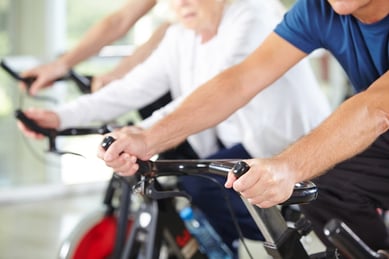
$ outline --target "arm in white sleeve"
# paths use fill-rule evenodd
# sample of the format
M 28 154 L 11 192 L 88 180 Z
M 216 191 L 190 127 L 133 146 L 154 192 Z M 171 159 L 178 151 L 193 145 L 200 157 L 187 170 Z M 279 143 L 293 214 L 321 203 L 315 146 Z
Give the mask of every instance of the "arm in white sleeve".
M 61 106 L 55 109 L 60 118 L 60 128 L 65 128 L 83 125 L 97 121 L 109 121 L 125 113 L 142 107 L 152 102 L 164 94 L 169 91 L 169 83 L 165 70 L 166 66 L 164 62 L 168 61 L 166 55 L 166 51 L 167 44 L 163 44 L 164 39 L 159 46 L 145 62 L 137 66 L 122 79 L 114 81 L 101 90 L 89 95 L 82 96 L 71 102 Z
M 185 97 L 183 96 L 178 98 L 177 98 L 158 110 L 154 111 L 152 115 L 144 120 L 139 122 L 137 125 L 138 126 L 145 129 L 150 127 L 155 124 L 155 123 L 169 114 L 175 110 L 181 103 L 184 99 Z

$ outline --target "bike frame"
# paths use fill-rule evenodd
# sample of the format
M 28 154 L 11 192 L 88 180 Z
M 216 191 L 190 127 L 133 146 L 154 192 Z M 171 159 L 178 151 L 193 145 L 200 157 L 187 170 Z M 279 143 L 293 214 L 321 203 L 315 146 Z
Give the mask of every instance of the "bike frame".
M 196 254 L 191 257 L 182 253 L 183 249 L 182 244 L 176 241 L 188 235 L 182 221 L 179 217 L 177 212 L 167 198 L 171 198 L 175 196 L 185 196 L 181 193 L 165 192 L 160 190 L 156 179 L 161 176 L 210 175 L 218 175 L 226 177 L 229 171 L 234 170 L 242 171 L 249 169 L 241 166 L 241 162 L 206 160 L 159 160 L 146 162 L 140 161 L 140 168 L 137 174 L 141 175 L 141 179 L 135 187 L 136 192 L 145 197 L 145 201 L 135 216 L 134 220 L 134 224 L 123 254 L 122 259 L 134 258 L 135 254 L 137 258 L 158 258 L 158 254 L 161 247 L 161 240 L 166 239 L 170 250 L 174 251 L 177 258 L 203 258 Z M 262 209 L 249 203 L 243 196 L 242 199 L 265 239 L 264 245 L 268 254 L 275 258 L 285 259 L 294 258 L 299 258 L 301 259 L 310 258 L 300 241 L 301 235 L 293 228 L 288 227 L 278 208 L 276 207 Z M 316 198 L 317 192 L 316 186 L 309 182 L 304 182 L 296 185 L 295 191 L 287 204 L 305 203 Z M 144 217 L 150 218 L 149 224 L 144 224 Z M 127 177 L 121 177 L 122 180 L 127 181 Z

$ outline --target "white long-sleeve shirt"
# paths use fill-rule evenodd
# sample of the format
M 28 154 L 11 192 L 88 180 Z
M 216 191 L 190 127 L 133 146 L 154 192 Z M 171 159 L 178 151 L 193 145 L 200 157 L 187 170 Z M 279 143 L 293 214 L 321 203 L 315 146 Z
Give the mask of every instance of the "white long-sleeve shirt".
M 209 41 L 202 44 L 198 35 L 180 25 L 171 26 L 159 46 L 147 60 L 135 68 L 122 79 L 113 82 L 96 93 L 81 97 L 56 109 L 61 121 L 61 128 L 74 127 L 94 121 L 107 121 L 129 111 L 143 107 L 168 91 L 172 94 L 174 101 L 156 112 L 148 119 L 139 124 L 143 127 L 149 127 L 175 109 L 183 99 L 197 87 L 227 68 L 241 61 L 257 47 L 272 30 L 281 18 L 282 10 L 278 9 L 277 1 L 261 0 L 236 0 L 226 8 L 216 36 Z M 260 157 L 273 155 L 313 128 L 329 114 L 329 106 L 315 79 L 307 63 L 301 63 L 270 87 L 258 95 L 246 106 L 216 127 L 191 136 L 187 139 L 200 157 L 205 157 L 217 151 L 217 137 L 227 146 L 241 142 L 252 156 Z M 214 100 L 217 102 L 229 100 Z

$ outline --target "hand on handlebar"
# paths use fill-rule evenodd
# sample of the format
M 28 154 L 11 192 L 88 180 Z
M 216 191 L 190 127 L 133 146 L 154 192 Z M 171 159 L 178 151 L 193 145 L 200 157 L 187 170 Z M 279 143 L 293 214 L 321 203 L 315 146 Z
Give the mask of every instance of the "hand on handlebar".
M 29 109 L 24 111 L 24 113 L 28 118 L 32 120 L 38 125 L 43 128 L 49 128 L 56 129 L 60 126 L 60 121 L 58 116 L 55 112 L 47 110 L 31 108 Z M 18 121 L 17 123 L 18 127 L 26 136 L 37 139 L 41 139 L 46 137 L 30 129 L 25 125 L 22 122 Z
M 138 158 L 142 160 L 147 160 L 153 155 L 147 155 L 146 150 L 146 144 L 145 139 L 142 133 L 142 130 L 137 127 L 131 126 L 127 126 L 116 130 L 105 136 L 112 136 L 115 140 L 109 147 L 106 151 L 101 147 L 99 147 L 97 156 L 101 159 L 105 161 L 106 165 L 110 167 L 117 173 L 123 176 L 129 176 L 134 174 L 138 170 L 139 166 L 136 162 Z
M 23 77 L 30 77 L 35 79 L 31 85 L 29 91 L 30 95 L 36 95 L 38 91 L 53 84 L 58 78 L 65 76 L 68 72 L 68 67 L 64 64 L 58 60 L 59 61 L 54 61 L 49 63 L 38 66 L 29 70 L 25 71 L 20 75 Z M 23 88 L 28 89 L 24 82 L 20 82 Z
M 91 91 L 94 92 L 98 91 L 99 90 L 111 82 L 119 78 L 110 72 L 102 75 L 97 75 L 93 77 L 91 84 Z
M 288 166 L 285 166 L 285 162 L 275 159 L 252 159 L 246 161 L 250 168 L 251 169 L 237 180 L 230 172 L 225 185 L 226 188 L 232 188 L 246 198 L 251 203 L 263 208 L 268 208 L 280 204 L 288 199 L 292 194 L 294 187 L 297 182 L 292 171 L 288 170 Z

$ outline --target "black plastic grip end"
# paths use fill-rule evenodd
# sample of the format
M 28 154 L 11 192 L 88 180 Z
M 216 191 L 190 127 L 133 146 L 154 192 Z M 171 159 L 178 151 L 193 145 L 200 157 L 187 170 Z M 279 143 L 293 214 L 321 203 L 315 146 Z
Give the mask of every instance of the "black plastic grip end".
M 101 147 L 106 151 L 107 151 L 109 147 L 115 140 L 116 139 L 111 136 L 106 136 L 103 140 L 101 144 Z
M 238 178 L 247 172 L 250 168 L 248 164 L 246 162 L 242 161 L 238 161 L 237 164 L 236 162 L 232 168 L 232 173 Z

